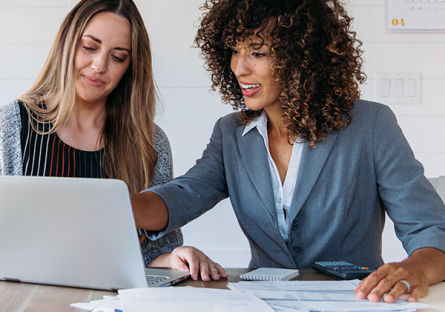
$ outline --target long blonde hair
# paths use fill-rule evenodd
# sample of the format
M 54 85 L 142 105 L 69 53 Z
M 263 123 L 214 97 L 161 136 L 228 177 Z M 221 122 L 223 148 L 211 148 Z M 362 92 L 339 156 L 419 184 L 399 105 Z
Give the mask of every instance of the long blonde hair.
M 111 12 L 120 16 L 127 18 L 131 25 L 132 44 L 131 55 L 131 64 L 117 86 L 108 96 L 106 106 L 106 120 L 99 139 L 105 143 L 105 150 L 102 162 L 106 173 L 109 178 L 116 178 L 125 181 L 132 192 L 138 192 L 149 187 L 152 181 L 157 160 L 157 154 L 154 148 L 154 135 L 155 127 L 153 119 L 156 111 L 156 86 L 153 78 L 151 54 L 149 40 L 141 15 L 132 0 L 81 0 L 67 16 L 61 26 L 45 63 L 37 79 L 28 91 L 17 100 L 22 102 L 28 111 L 33 129 L 40 133 L 36 126 L 36 121 L 52 123 L 53 127 L 47 134 L 54 133 L 64 124 L 74 105 L 76 94 L 74 82 L 74 63 L 75 51 L 86 26 L 93 16 L 100 12 Z M 50 98 L 54 103 L 50 109 L 43 109 L 40 105 Z

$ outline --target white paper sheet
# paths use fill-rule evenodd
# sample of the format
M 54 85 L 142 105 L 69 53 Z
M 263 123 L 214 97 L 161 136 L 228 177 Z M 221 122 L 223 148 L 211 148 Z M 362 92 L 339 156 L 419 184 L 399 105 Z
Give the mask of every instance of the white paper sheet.
M 356 280 L 334 281 L 292 281 L 282 282 L 284 281 L 275 282 L 274 286 L 278 288 L 283 291 L 343 291 L 354 290 L 356 286 L 358 286 L 360 282 L 357 278 Z
M 119 294 L 121 298 L 122 305 L 124 312 L 144 312 L 148 311 L 153 312 L 187 312 L 192 311 L 197 312 L 201 311 L 210 312 L 218 312 L 222 311 L 239 312 L 253 311 L 258 312 L 273 312 L 273 310 L 268 304 L 257 297 L 251 294 L 234 291 L 214 289 L 210 289 L 187 287 L 171 287 L 167 288 L 143 288 L 137 289 L 119 290 Z
M 228 283 L 228 287 L 233 290 L 243 291 L 247 290 L 252 291 L 281 291 L 281 289 L 276 287 L 274 284 L 277 282 L 247 282 L 241 281 L 238 283 Z
M 277 299 L 288 300 L 294 300 L 327 301 L 354 301 L 358 300 L 354 291 L 346 291 L 328 292 L 322 291 L 318 292 L 314 291 L 254 291 L 248 290 L 244 292 L 253 294 L 261 299 L 272 299 L 279 300 Z
M 397 300 L 396 303 L 390 304 L 382 302 L 378 303 L 374 303 L 367 300 L 358 300 L 353 290 L 359 284 L 359 280 L 351 281 L 301 281 L 269 282 L 250 282 L 230 283 L 229 288 L 246 293 L 253 294 L 263 299 L 276 311 L 281 312 L 299 311 L 303 312 L 312 311 L 324 311 L 328 312 L 343 311 L 355 312 L 360 311 L 402 311 L 406 312 L 429 307 L 419 303 L 409 303 L 403 300 Z
M 310 312 L 309 308 L 302 303 L 302 302 L 290 300 L 264 300 L 277 312 Z M 395 312 L 399 311 L 408 312 L 414 312 L 418 311 L 416 309 L 412 310 L 408 309 L 399 310 L 385 309 L 378 310 L 377 308 L 375 311 L 384 312 Z M 344 311 L 351 312 L 361 312 L 363 311 L 355 310 L 346 310 Z M 324 311 L 327 312 L 331 312 L 329 311 Z
M 122 312 L 122 308 L 121 301 L 119 296 L 104 296 L 104 298 L 102 299 L 85 302 L 72 304 L 69 306 L 83 310 L 95 312 Z
M 410 310 L 410 311 L 415 310 L 428 308 L 429 306 L 424 304 L 418 303 L 409 303 L 405 301 L 398 300 L 394 303 L 388 303 L 380 302 L 376 303 L 365 300 L 361 300 L 359 301 L 350 302 L 340 301 L 333 302 L 331 301 L 299 301 L 299 303 L 302 303 L 306 306 L 311 310 L 318 311 L 330 312 L 339 311 L 381 311 Z
M 304 305 L 298 301 L 278 300 L 265 300 L 269 305 L 271 307 L 277 312 L 310 312 L 310 310 Z
M 230 288 L 242 291 L 244 290 L 259 291 L 328 291 L 341 291 L 354 290 L 357 285 L 359 284 L 360 280 L 351 280 L 349 281 L 286 281 L 264 282 L 249 282 L 229 283 Z

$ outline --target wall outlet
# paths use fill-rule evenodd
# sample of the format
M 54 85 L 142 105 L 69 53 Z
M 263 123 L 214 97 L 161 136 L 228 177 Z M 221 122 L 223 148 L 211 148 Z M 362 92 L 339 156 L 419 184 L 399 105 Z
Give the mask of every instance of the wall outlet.
M 379 72 L 377 75 L 376 92 L 377 101 L 386 104 L 421 104 L 421 77 L 420 72 Z

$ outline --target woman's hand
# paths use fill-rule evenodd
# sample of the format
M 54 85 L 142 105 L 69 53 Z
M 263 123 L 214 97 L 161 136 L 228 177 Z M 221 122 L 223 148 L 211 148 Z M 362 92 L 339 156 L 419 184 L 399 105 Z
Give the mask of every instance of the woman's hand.
M 203 252 L 193 247 L 182 246 L 176 248 L 170 253 L 163 254 L 154 259 L 149 265 L 149 267 L 169 267 L 179 271 L 190 271 L 193 280 L 198 280 L 200 274 L 202 281 L 210 281 L 210 275 L 213 280 L 218 280 L 222 277 L 227 278 L 227 274 L 223 268 L 217 263 L 208 258 Z
M 439 250 L 432 248 L 422 248 L 415 251 L 410 257 L 399 263 L 390 263 L 384 265 L 364 279 L 360 283 L 356 288 L 357 298 L 362 299 L 368 298 L 371 302 L 379 302 L 384 295 L 387 294 L 383 300 L 388 303 L 393 303 L 405 292 L 409 293 L 407 300 L 410 302 L 416 302 L 422 297 L 426 296 L 429 290 L 429 286 L 440 282 L 445 279 L 445 269 L 443 264 L 445 260 L 445 253 Z
M 393 303 L 403 294 L 408 291 L 408 286 L 403 281 L 409 282 L 410 288 L 408 301 L 413 302 L 417 302 L 419 298 L 423 297 L 429 292 L 429 285 L 427 280 L 423 274 L 413 266 L 403 262 L 399 263 L 391 263 L 383 265 L 375 272 L 374 272 L 360 282 L 359 286 L 356 287 L 357 298 L 362 299 L 368 298 L 370 302 L 379 302 L 385 293 L 386 295 L 383 300 L 388 303 Z

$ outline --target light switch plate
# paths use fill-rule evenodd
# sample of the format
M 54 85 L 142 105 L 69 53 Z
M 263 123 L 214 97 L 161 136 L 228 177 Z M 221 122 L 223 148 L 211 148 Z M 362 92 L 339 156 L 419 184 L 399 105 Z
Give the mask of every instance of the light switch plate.
M 377 73 L 376 93 L 377 101 L 386 104 L 421 104 L 421 72 L 379 72 Z

